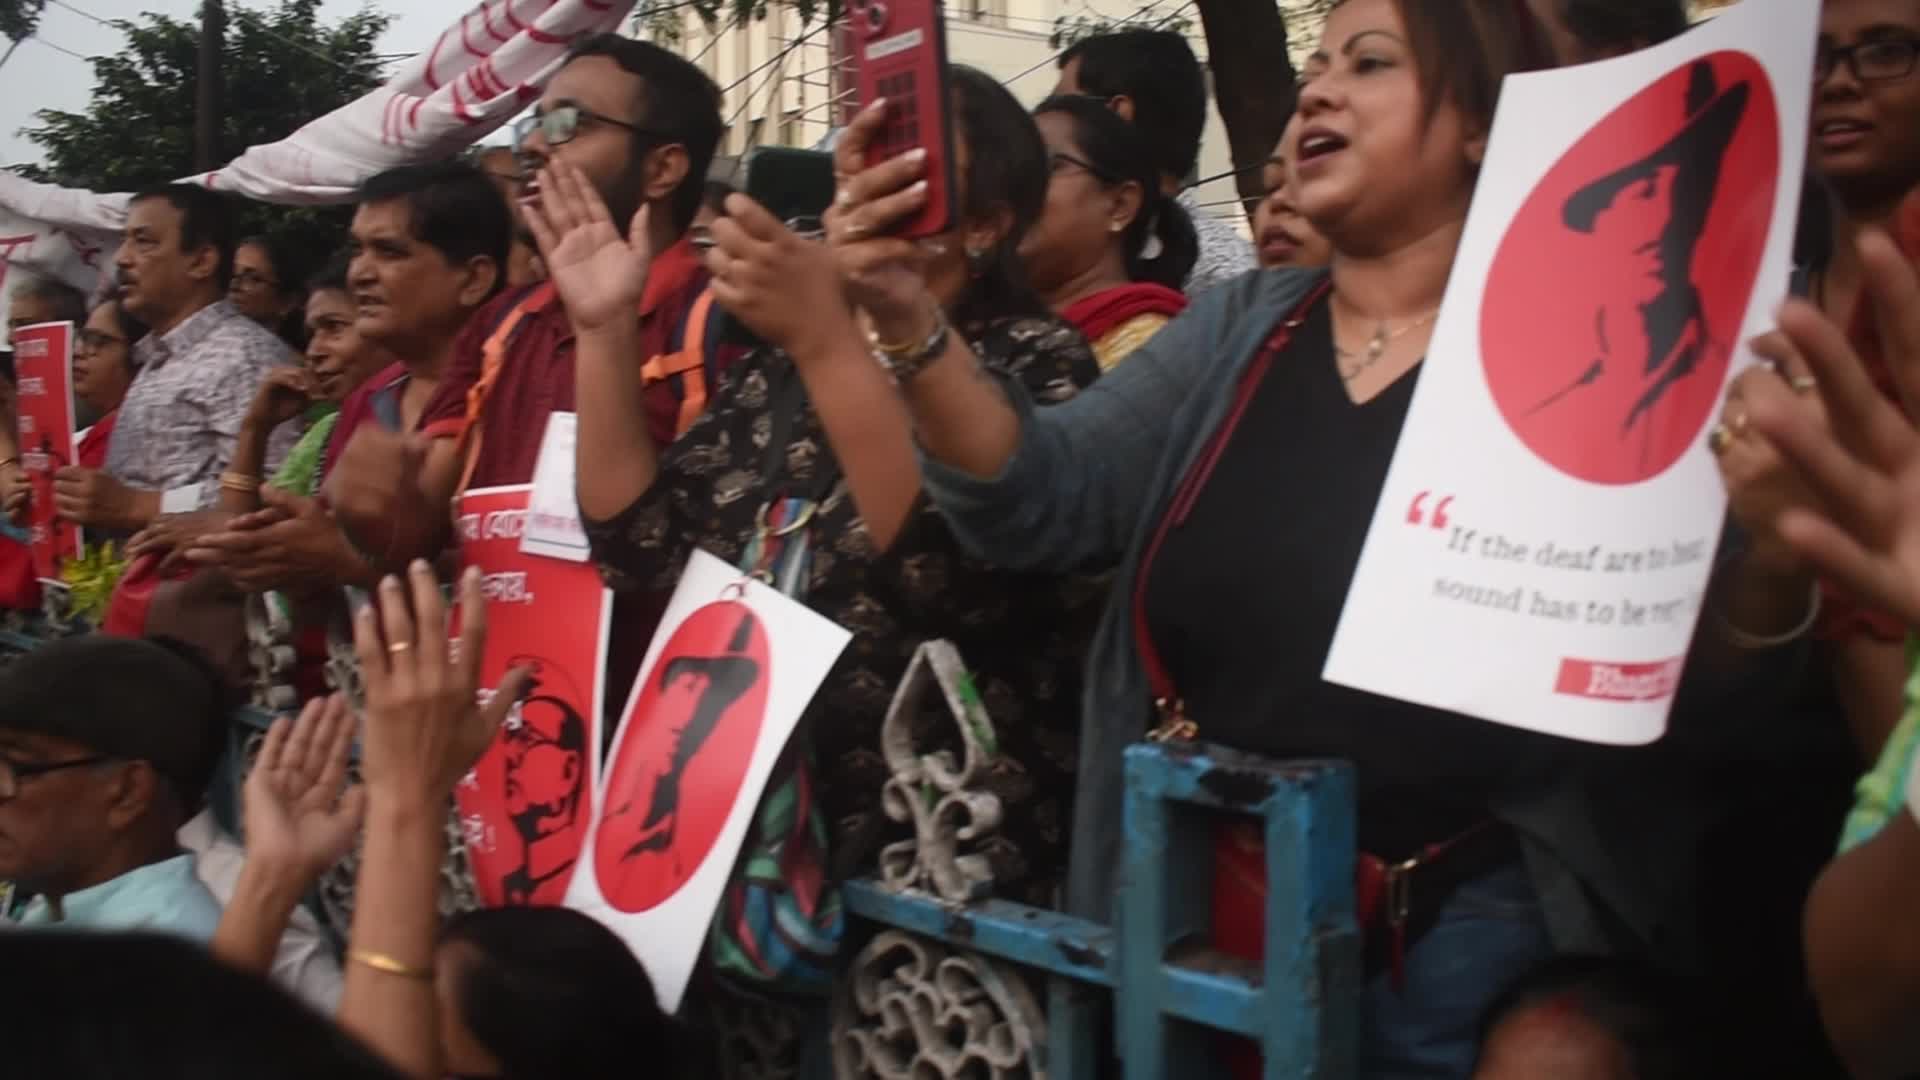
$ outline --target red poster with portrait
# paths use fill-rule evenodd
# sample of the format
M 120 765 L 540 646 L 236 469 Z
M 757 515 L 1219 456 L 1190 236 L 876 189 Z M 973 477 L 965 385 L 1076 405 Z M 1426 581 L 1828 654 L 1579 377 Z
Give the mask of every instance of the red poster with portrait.
M 74 405 L 71 390 L 74 325 L 63 322 L 28 326 L 16 331 L 13 338 L 18 398 L 18 432 L 22 467 L 33 485 L 29 524 L 35 575 L 44 580 L 57 580 L 62 562 L 81 555 L 82 530 L 54 514 L 53 476 L 59 469 L 78 463 Z
M 462 497 L 456 523 L 462 565 L 479 567 L 488 601 L 489 629 L 482 669 L 482 695 L 491 695 L 513 668 L 527 667 L 532 677 L 492 746 L 455 790 L 464 838 L 479 897 L 485 906 L 556 905 L 564 898 L 589 831 L 598 771 L 605 653 L 612 600 L 593 565 L 522 553 L 521 545 L 531 485 L 473 490 Z

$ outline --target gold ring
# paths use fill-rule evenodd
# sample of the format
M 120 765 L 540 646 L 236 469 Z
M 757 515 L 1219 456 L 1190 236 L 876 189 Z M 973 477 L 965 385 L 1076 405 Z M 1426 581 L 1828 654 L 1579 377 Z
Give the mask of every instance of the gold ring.
M 1749 425 L 1749 415 L 1742 411 L 1733 413 L 1729 418 L 1728 425 L 1734 438 L 1744 435 Z
M 1733 441 L 1733 434 L 1724 424 L 1716 423 L 1710 431 L 1708 438 L 1708 446 L 1711 452 L 1717 456 L 1723 454 Z
M 834 201 L 836 206 L 844 210 L 852 207 L 854 203 L 854 198 L 849 188 L 845 186 L 837 188 Z
M 388 644 L 388 652 L 395 655 L 406 652 L 412 648 L 412 643 L 405 641 L 399 641 Z
M 1815 377 L 1803 374 L 1794 376 L 1788 380 L 1790 388 L 1797 393 L 1803 394 L 1810 393 L 1816 390 L 1819 384 Z

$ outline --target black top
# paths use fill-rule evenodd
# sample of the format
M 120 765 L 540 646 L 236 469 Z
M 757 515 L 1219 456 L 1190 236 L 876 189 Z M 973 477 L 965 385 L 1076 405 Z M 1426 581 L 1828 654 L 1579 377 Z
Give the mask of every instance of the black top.
M 1276 757 L 1335 757 L 1355 762 L 1360 795 L 1360 848 L 1385 857 L 1400 857 L 1461 832 L 1483 818 L 1486 793 L 1537 774 L 1559 740 L 1326 683 L 1321 672 L 1419 374 L 1418 367 L 1363 405 L 1349 399 L 1332 355 L 1330 320 L 1322 301 L 1262 378 L 1184 523 L 1171 528 L 1149 567 L 1144 606 L 1155 646 L 1203 740 Z

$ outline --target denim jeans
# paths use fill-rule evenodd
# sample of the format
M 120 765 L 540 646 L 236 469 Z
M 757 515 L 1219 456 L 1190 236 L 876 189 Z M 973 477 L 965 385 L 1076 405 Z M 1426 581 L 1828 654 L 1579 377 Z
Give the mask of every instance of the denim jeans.
M 1404 962 L 1404 984 L 1397 990 L 1390 972 L 1372 980 L 1362 994 L 1361 1076 L 1367 1080 L 1466 1079 L 1474 1068 L 1480 1022 L 1491 1001 L 1516 980 L 1552 958 L 1553 951 L 1541 908 L 1523 863 L 1517 862 L 1465 883 L 1444 903 L 1436 923 L 1409 951 Z

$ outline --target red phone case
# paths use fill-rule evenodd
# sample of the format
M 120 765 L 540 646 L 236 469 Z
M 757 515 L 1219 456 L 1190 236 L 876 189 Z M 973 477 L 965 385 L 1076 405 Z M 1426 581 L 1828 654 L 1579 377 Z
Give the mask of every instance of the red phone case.
M 886 122 L 880 134 L 868 148 L 868 164 L 877 164 L 919 146 L 927 151 L 928 198 L 924 211 L 895 230 L 895 234 L 916 239 L 949 231 L 953 220 L 953 140 L 942 0 L 851 0 L 847 9 L 854 52 L 858 98 L 863 106 L 880 97 L 888 102 Z

